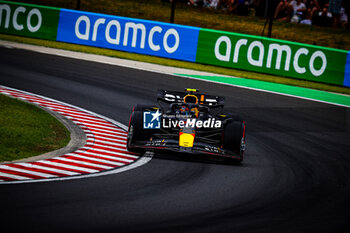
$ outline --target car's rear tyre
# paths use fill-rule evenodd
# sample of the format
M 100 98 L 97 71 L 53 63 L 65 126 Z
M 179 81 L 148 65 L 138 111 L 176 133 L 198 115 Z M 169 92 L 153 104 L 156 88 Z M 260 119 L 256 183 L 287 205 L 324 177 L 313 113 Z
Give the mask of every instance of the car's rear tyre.
M 240 120 L 236 120 L 229 122 L 226 126 L 223 133 L 223 148 L 227 150 L 229 150 L 235 153 L 240 158 L 226 157 L 225 156 L 225 160 L 232 162 L 239 162 L 243 161 L 243 159 L 245 148 L 245 125 L 244 121 Z

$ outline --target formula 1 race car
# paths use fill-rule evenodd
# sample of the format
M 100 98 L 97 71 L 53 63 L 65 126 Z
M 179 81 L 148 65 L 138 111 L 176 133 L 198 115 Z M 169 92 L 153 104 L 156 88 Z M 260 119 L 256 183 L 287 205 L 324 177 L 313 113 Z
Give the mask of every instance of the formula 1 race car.
M 205 154 L 216 155 L 230 161 L 242 161 L 245 148 L 245 123 L 240 116 L 233 114 L 226 114 L 222 113 L 226 97 L 209 95 L 198 93 L 198 90 L 186 88 L 185 92 L 158 90 L 157 94 L 158 106 L 144 105 L 139 105 L 135 106 L 131 115 L 129 123 L 127 141 L 127 149 L 131 152 L 143 153 L 147 150 L 154 150 L 152 151 L 165 150 L 174 151 L 182 153 Z

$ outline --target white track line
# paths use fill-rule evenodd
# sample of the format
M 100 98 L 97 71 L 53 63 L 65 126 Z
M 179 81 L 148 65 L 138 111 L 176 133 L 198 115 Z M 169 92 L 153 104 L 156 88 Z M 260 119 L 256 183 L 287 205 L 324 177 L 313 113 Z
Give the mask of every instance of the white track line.
M 83 165 L 84 165 L 92 167 L 100 168 L 108 170 L 109 169 L 113 168 L 114 167 L 102 165 L 88 162 L 80 160 L 76 160 L 76 159 L 69 157 L 71 158 L 56 157 L 53 159 L 62 161 L 66 162 L 75 163 L 78 165 L 76 166 Z
M 109 142 L 98 140 L 93 140 L 89 139 L 89 141 L 88 139 L 86 145 L 95 146 L 93 145 L 98 146 L 109 148 L 112 149 L 126 149 L 126 142 L 124 143 L 115 143 Z M 105 145 L 106 144 L 108 145 Z
M 81 171 L 89 173 L 92 173 L 99 172 L 99 170 L 91 169 L 83 167 L 70 165 L 62 163 L 49 161 L 45 160 L 39 160 L 41 161 L 36 161 L 44 164 L 46 164 L 51 165 L 64 168 L 75 170 Z
M 92 155 L 107 159 L 117 160 L 122 161 L 128 163 L 135 161 L 132 159 L 128 159 L 116 156 L 104 155 L 105 154 L 95 153 L 91 151 L 78 150 L 78 151 L 74 152 L 77 153 L 83 153 L 88 155 Z M 121 163 L 123 164 L 119 164 L 121 165 L 125 165 L 125 163 Z
M 112 165 L 113 166 L 118 166 L 125 165 L 117 162 L 116 162 L 108 160 L 102 159 L 98 159 L 94 157 L 85 156 L 77 154 L 71 153 L 67 154 L 68 155 L 74 157 L 80 158 L 88 160 L 90 160 L 103 163 Z
M 49 174 L 38 172 L 33 171 L 24 169 L 17 168 L 5 165 L 0 165 L 0 168 L 4 169 L 18 172 L 28 174 L 42 177 L 46 178 L 50 178 L 57 177 L 57 176 Z
M 275 91 L 271 91 L 255 88 L 219 82 L 220 81 L 213 81 L 205 80 L 198 78 L 191 77 L 179 75 L 176 74 L 198 75 L 205 76 L 216 76 L 234 78 L 238 79 L 242 79 L 242 78 L 230 76 L 193 70 L 186 69 L 182 68 L 172 67 L 148 63 L 128 60 L 124 59 L 107 57 L 102 55 L 90 54 L 79 52 L 74 52 L 65 50 L 33 45 L 23 44 L 15 42 L 3 41 L 0 40 L 0 44 L 4 46 L 9 46 L 17 48 L 22 49 L 33 51 L 41 53 L 64 57 L 72 58 L 80 60 L 91 61 L 99 63 L 128 68 L 154 73 L 170 75 L 176 77 L 184 79 L 189 79 L 218 84 L 227 86 L 231 86 L 246 89 L 262 92 L 280 95 L 307 100 L 310 101 L 317 102 L 339 106 L 343 107 L 350 108 L 350 106 L 315 99 L 288 94 L 283 93 Z
M 100 136 L 95 135 L 95 140 L 107 140 L 113 142 L 125 142 L 125 139 L 114 139 L 106 137 Z
M 78 175 L 81 173 L 78 173 L 70 171 L 57 169 L 49 167 L 42 166 L 29 163 L 16 163 L 19 165 L 25 166 L 29 168 L 45 170 L 54 172 L 59 173 L 66 175 L 72 176 L 73 175 Z
M 28 177 L 21 176 L 7 173 L 1 173 L 1 176 L 6 177 L 11 179 L 22 180 L 32 180 L 32 178 Z M 12 182 L 10 181 L 3 181 L 7 183 Z
M 118 135 L 107 133 L 96 132 L 97 135 L 101 135 L 109 137 L 118 137 L 122 138 L 126 140 L 127 138 L 126 134 L 115 133 Z M 83 128 L 82 126 L 81 128 Z
M 124 143 L 112 142 L 102 140 L 96 139 L 93 141 L 97 144 L 101 143 L 106 144 L 113 146 L 113 145 L 122 146 L 126 147 L 126 143 L 124 140 Z
M 135 159 L 139 158 L 139 156 L 135 156 L 130 154 L 125 154 L 120 152 L 116 152 L 102 149 L 94 148 L 93 148 L 88 151 L 95 152 L 100 152 L 113 155 L 115 156 L 119 156 L 128 157 L 131 159 Z

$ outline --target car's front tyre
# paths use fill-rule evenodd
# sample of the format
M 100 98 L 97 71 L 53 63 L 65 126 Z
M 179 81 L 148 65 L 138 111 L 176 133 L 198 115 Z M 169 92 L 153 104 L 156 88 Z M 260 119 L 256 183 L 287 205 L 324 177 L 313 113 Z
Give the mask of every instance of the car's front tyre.
M 230 122 L 226 125 L 226 126 L 223 133 L 223 140 L 222 144 L 224 149 L 226 150 L 230 150 L 231 151 L 238 156 L 238 158 L 228 157 L 225 158 L 225 160 L 239 162 L 243 161 L 244 154 L 245 148 L 245 122 L 241 120 L 235 120 Z

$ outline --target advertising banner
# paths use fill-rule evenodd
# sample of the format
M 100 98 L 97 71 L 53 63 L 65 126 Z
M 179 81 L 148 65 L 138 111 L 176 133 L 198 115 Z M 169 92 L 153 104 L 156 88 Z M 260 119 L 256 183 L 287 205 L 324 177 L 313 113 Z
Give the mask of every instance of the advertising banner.
M 207 29 L 201 29 L 199 34 L 197 56 L 196 62 L 220 66 L 235 68 L 252 71 L 309 80 L 319 82 L 339 85 L 343 85 L 344 79 L 344 73 L 347 57 L 347 51 L 322 47 L 267 38 L 234 33 L 218 31 Z
M 128 52 L 155 56 L 232 68 L 270 74 L 350 87 L 350 52 L 343 50 L 329 48 L 255 36 L 180 25 L 87 12 L 41 6 L 0 0 L 0 33 L 9 34 L 45 39 L 117 50 Z
M 61 11 L 57 37 L 57 41 L 93 46 L 149 55 L 195 62 L 199 29 L 197 28 L 172 24 L 114 16 L 78 11 L 62 9 Z
M 9 34 L 52 40 L 56 40 L 56 38 L 60 8 L 45 7 L 41 6 L 22 3 L 17 3 L 5 1 L 0 1 L 0 33 Z
M 347 55 L 346 66 L 345 68 L 344 81 L 343 85 L 347 87 L 350 87 L 350 50 Z

